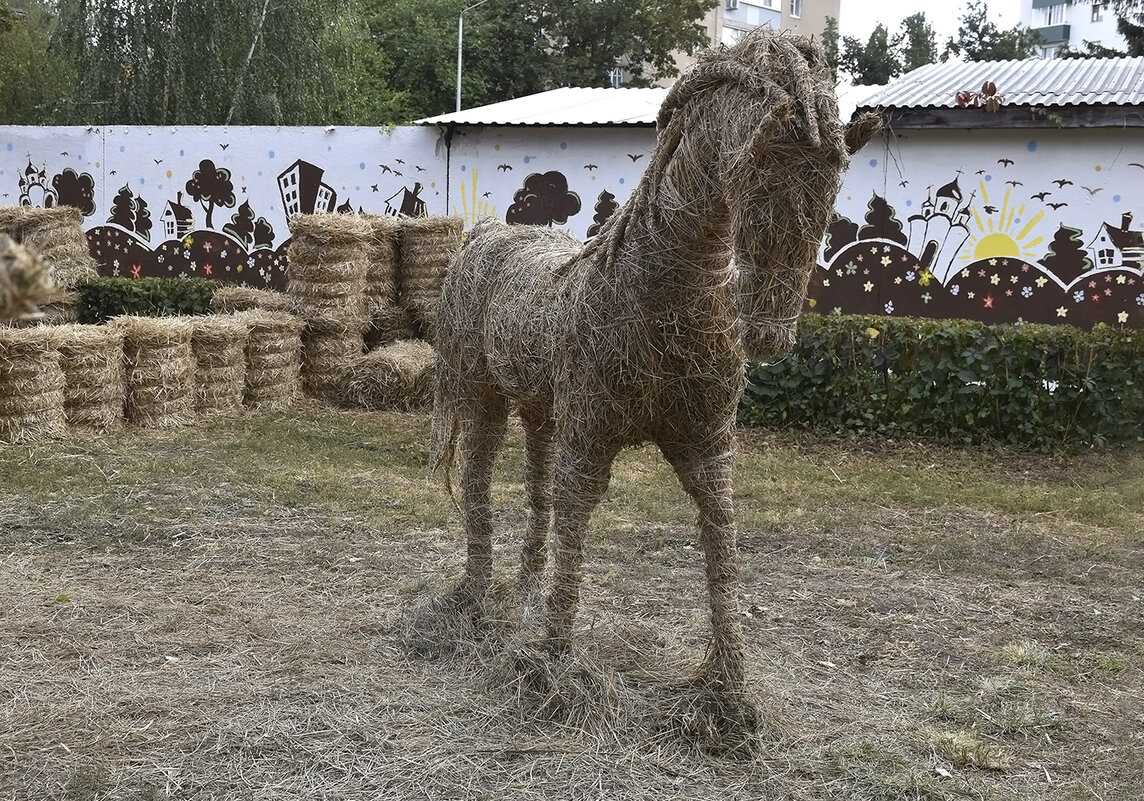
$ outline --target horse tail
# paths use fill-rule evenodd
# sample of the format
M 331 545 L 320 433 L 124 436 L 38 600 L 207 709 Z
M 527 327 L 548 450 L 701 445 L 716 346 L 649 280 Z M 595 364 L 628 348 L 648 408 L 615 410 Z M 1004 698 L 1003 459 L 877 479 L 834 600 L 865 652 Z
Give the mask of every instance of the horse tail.
M 452 475 L 457 453 L 457 445 L 460 433 L 460 422 L 455 412 L 455 407 L 448 395 L 441 374 L 441 366 L 439 362 L 432 416 L 429 443 L 430 456 L 429 471 L 431 475 L 440 472 L 447 492 L 456 506 L 456 500 L 453 489 Z

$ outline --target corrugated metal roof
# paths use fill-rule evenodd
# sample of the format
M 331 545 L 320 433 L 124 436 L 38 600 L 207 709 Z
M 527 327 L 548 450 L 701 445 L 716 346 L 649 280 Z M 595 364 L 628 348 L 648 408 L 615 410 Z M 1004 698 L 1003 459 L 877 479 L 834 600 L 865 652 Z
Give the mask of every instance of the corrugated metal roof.
M 908 108 L 956 108 L 955 94 L 961 90 L 978 91 L 987 80 L 994 83 L 1006 106 L 1023 105 L 1050 107 L 1101 105 L 1144 105 L 1144 57 L 1119 58 L 1033 59 L 1002 61 L 930 64 L 910 72 L 858 103 L 857 110 Z
M 554 126 L 561 125 L 654 125 L 658 111 L 668 90 L 664 88 L 579 88 L 569 87 L 548 91 L 462 111 L 417 120 L 415 124 L 518 125 Z

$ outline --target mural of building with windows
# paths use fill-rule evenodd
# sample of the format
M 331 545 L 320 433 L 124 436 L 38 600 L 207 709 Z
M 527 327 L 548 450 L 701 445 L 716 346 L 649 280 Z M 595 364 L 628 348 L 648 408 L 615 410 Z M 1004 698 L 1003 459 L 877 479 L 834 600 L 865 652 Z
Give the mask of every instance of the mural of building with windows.
M 324 169 L 299 158 L 278 176 L 278 184 L 284 209 L 288 218 L 299 213 L 307 214 L 333 212 L 337 202 L 337 192 L 330 186 L 322 181 Z

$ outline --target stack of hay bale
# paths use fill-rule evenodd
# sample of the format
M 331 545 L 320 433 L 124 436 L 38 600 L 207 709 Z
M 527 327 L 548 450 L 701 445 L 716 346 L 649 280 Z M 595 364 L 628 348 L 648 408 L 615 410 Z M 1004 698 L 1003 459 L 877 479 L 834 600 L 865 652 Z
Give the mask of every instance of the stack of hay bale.
M 284 293 L 268 289 L 259 289 L 242 285 L 225 285 L 215 289 L 211 298 L 210 307 L 212 312 L 218 314 L 231 314 L 250 310 L 287 311 L 288 299 Z
M 364 215 L 346 214 L 307 214 L 294 216 L 289 222 L 292 238 L 288 251 L 287 295 L 289 311 L 304 321 L 302 336 L 302 386 L 307 395 L 333 401 L 347 369 L 363 352 L 366 321 L 366 293 L 369 249 L 372 233 L 370 222 Z
M 110 323 L 122 332 L 125 370 L 125 411 L 127 422 L 149 428 L 175 428 L 187 425 L 194 420 L 195 359 L 191 344 L 193 326 L 188 317 L 159 317 L 119 316 Z
M 435 338 L 436 320 L 436 307 L 447 266 L 462 245 L 463 221 L 460 217 L 433 217 L 400 219 L 399 272 L 399 293 L 403 304 L 413 317 L 414 327 L 422 339 L 433 342 Z
M 111 325 L 64 324 L 53 328 L 65 380 L 64 411 L 67 424 L 73 431 L 82 430 L 94 433 L 112 433 L 123 427 L 126 390 L 123 349 L 124 327 Z
M 252 409 L 271 410 L 287 408 L 295 403 L 301 393 L 302 332 L 305 324 L 301 319 L 287 312 L 252 310 L 239 315 L 249 330 L 245 353 L 246 369 L 243 404 Z
M 235 416 L 243 410 L 247 373 L 247 350 L 252 326 L 241 314 L 212 315 L 192 318 L 191 346 L 195 361 L 195 411 L 200 417 Z
M 54 323 L 75 322 L 78 318 L 79 295 L 73 290 L 82 279 L 97 276 L 97 263 L 91 255 L 82 225 L 84 215 L 72 206 L 58 206 L 50 208 L 30 207 L 0 207 L 0 231 L 39 255 L 46 264 L 51 282 L 61 290 L 55 298 L 40 307 L 39 321 Z
M 67 429 L 64 413 L 64 397 L 65 379 L 52 330 L 46 327 L 0 329 L 0 441 L 11 443 L 26 443 L 58 438 L 65 434 Z

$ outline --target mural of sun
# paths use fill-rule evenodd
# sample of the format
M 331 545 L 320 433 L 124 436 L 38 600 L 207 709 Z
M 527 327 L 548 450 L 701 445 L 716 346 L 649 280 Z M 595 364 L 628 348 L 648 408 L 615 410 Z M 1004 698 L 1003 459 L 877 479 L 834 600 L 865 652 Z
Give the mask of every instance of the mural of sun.
M 471 185 L 467 188 L 464 180 L 461 181 L 460 193 L 462 208 L 458 209 L 454 203 L 454 214 L 464 218 L 466 227 L 469 228 L 478 221 L 487 217 L 496 217 L 496 206 L 492 204 L 482 196 L 478 196 L 477 182 L 478 176 L 478 169 L 474 168 L 470 171 L 471 177 Z
M 1034 248 L 1043 242 L 1043 237 L 1029 238 L 1036 226 L 1044 216 L 1044 210 L 1037 211 L 1030 219 L 1022 224 L 1020 220 L 1024 215 L 1026 208 L 1024 204 L 1018 205 L 1011 201 L 1012 187 L 1006 187 L 1000 207 L 995 207 L 991 202 L 986 184 L 980 182 L 982 202 L 972 208 L 977 230 L 972 235 L 967 247 L 963 249 L 959 258 L 965 261 L 974 261 L 991 258 L 1019 258 L 1036 259 L 1039 254 Z

